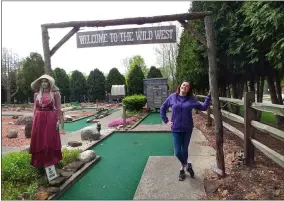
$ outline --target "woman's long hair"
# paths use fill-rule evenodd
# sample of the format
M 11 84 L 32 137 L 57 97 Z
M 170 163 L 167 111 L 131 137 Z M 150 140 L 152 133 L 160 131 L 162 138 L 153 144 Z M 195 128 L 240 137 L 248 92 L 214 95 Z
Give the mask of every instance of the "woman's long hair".
M 39 103 L 42 104 L 42 99 L 43 89 L 41 85 L 37 94 L 36 100 L 39 100 Z M 50 93 L 49 91 L 50 95 L 50 98 L 53 103 L 54 101 L 54 94 L 50 88 Z
M 192 95 L 192 90 L 191 86 L 190 81 L 186 80 L 182 82 L 178 87 L 176 91 L 179 95 L 180 94 L 180 90 L 182 83 L 186 82 L 189 83 L 189 90 L 187 94 L 185 95 L 188 96 L 192 96 L 193 94 Z

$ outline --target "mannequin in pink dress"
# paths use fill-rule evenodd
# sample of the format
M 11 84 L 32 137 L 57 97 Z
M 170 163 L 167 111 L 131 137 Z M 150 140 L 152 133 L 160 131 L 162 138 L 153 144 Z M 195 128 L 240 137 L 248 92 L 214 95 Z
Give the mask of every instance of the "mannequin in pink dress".
M 32 89 L 37 91 L 34 95 L 34 117 L 32 129 L 30 149 L 30 154 L 32 154 L 32 166 L 40 168 L 44 168 L 53 165 L 57 164 L 62 158 L 61 145 L 59 130 L 59 124 L 61 117 L 61 98 L 59 90 L 55 85 L 55 81 L 51 76 L 47 75 L 43 75 L 31 84 Z

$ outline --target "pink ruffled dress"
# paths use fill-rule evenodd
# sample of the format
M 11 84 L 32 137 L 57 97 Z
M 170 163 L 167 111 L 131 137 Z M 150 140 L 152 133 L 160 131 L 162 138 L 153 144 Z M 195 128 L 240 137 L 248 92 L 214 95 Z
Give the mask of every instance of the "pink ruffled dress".
M 54 99 L 52 102 L 49 92 L 43 92 L 42 99 L 42 105 L 37 99 L 36 101 L 37 94 L 34 95 L 34 119 L 32 128 L 30 150 L 30 154 L 32 154 L 32 160 L 31 164 L 35 167 L 47 167 L 55 164 L 62 160 L 61 143 L 59 129 L 57 129 L 57 121 L 60 120 L 61 112 L 61 97 L 59 92 L 54 92 Z

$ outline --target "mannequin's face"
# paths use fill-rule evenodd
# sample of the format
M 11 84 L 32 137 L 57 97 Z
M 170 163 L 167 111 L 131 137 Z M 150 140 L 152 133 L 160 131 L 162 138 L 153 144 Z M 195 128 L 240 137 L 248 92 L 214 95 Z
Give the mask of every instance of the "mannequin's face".
M 43 88 L 44 89 L 48 89 L 50 87 L 49 83 L 47 79 L 43 79 L 41 80 L 41 84 Z

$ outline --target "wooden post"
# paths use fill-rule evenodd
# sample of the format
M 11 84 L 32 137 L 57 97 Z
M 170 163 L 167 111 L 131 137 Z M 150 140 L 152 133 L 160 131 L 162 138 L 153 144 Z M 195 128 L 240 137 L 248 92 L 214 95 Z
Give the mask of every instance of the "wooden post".
M 64 105 L 66 103 L 65 100 L 65 95 L 64 98 Z
M 49 43 L 49 37 L 48 30 L 47 28 L 42 26 L 41 28 L 42 30 L 42 41 L 43 47 L 44 59 L 45 69 L 45 73 L 49 75 L 52 75 L 51 63 L 51 59 Z
M 123 118 L 122 116 L 123 120 L 123 128 L 127 127 L 126 126 L 126 107 L 127 106 L 123 105 Z
M 251 166 L 253 164 L 254 160 L 254 147 L 251 141 L 254 137 L 254 129 L 250 124 L 252 120 L 255 120 L 255 113 L 256 113 L 253 108 L 250 107 L 253 101 L 254 103 L 255 101 L 255 93 L 253 90 L 252 92 L 248 92 L 244 93 L 244 137 L 244 148 L 245 162 L 247 166 Z
M 217 70 L 216 50 L 215 39 L 215 35 L 213 29 L 213 20 L 211 14 L 210 16 L 206 16 L 204 21 L 205 23 L 205 27 L 207 44 L 208 52 L 209 74 L 209 79 L 212 101 L 215 127 L 216 145 L 216 152 L 217 168 L 218 168 L 222 171 L 224 176 L 226 175 L 225 172 L 224 152 L 223 149 L 223 131 L 222 116 L 220 108 L 220 104 L 218 94 Z M 217 178 L 221 178 L 220 174 Z
M 96 99 L 96 110 L 100 109 L 98 107 L 98 99 Z
M 62 133 L 64 133 L 64 111 L 61 111 L 61 123 Z
M 207 121 L 206 125 L 208 126 L 212 126 L 212 119 L 210 115 L 212 114 L 212 112 L 210 106 L 209 106 L 207 110 Z

